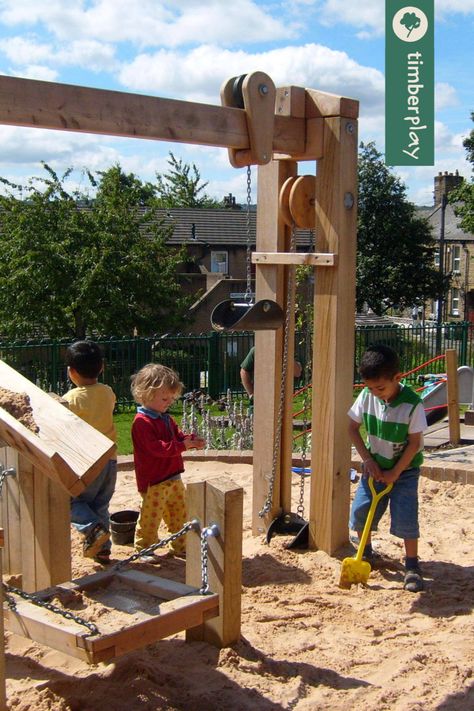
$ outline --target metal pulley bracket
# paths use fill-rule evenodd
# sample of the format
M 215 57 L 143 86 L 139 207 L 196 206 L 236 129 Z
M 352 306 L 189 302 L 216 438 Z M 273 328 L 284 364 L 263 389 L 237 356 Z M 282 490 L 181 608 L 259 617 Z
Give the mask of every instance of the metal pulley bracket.
M 272 79 L 266 74 L 262 72 L 253 72 L 253 73 L 229 79 L 222 85 L 220 94 L 222 106 L 245 109 L 249 139 L 249 150 L 228 149 L 229 159 L 232 166 L 237 168 L 249 165 L 264 165 L 271 161 L 273 153 L 273 145 L 276 90 Z
M 312 175 L 303 175 L 305 176 L 291 177 L 284 182 L 280 191 L 279 200 L 279 208 L 281 217 L 285 224 L 290 227 L 295 226 L 301 229 L 314 229 L 315 223 L 316 183 L 316 177 Z

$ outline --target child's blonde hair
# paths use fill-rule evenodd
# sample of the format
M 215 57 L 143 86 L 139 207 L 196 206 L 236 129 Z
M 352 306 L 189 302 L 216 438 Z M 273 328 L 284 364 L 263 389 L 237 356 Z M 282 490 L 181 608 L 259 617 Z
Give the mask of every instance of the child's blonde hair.
M 180 380 L 177 372 L 168 367 L 158 363 L 150 363 L 141 368 L 138 372 L 131 377 L 131 390 L 134 400 L 139 404 L 144 404 L 153 399 L 155 393 L 158 389 L 163 387 L 174 393 L 179 397 L 184 389 L 184 385 Z

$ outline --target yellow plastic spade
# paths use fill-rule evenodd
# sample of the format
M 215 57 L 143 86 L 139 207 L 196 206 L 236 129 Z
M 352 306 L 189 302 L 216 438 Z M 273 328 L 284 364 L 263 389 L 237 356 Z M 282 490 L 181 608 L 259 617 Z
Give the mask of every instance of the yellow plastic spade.
M 373 484 L 373 478 L 369 476 L 369 485 L 372 495 L 372 500 L 356 555 L 357 556 L 345 558 L 342 563 L 341 573 L 339 583 L 339 587 L 345 589 L 350 589 L 352 584 L 367 583 L 371 570 L 370 564 L 362 559 L 363 554 L 370 531 L 372 522 L 378 502 L 385 495 L 391 491 L 393 484 L 389 484 L 377 494 Z

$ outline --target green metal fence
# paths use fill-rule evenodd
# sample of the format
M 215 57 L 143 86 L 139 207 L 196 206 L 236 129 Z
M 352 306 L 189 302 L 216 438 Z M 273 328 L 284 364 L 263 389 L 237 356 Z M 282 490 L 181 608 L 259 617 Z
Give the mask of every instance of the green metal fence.
M 98 339 L 105 355 L 105 367 L 102 379 L 115 390 L 119 407 L 131 406 L 130 376 L 150 361 L 162 362 L 178 371 L 187 391 L 202 389 L 215 399 L 230 390 L 234 393 L 242 392 L 239 374 L 240 364 L 255 340 L 252 333 L 212 333 L 196 335 L 167 335 L 148 338 L 116 338 Z M 374 327 L 356 327 L 356 343 L 354 367 L 354 382 L 359 382 L 357 363 L 367 346 L 376 343 L 387 343 L 400 353 L 403 373 L 408 371 L 444 353 L 447 348 L 457 349 L 459 365 L 474 365 L 474 323 L 455 323 L 441 326 L 429 325 Z M 63 394 L 70 386 L 64 361 L 66 348 L 72 342 L 68 340 L 55 341 L 45 339 L 38 341 L 0 342 L 0 358 L 6 362 L 44 390 Z M 296 334 L 295 355 L 304 364 L 306 350 L 302 334 Z M 421 372 L 422 374 L 445 372 L 444 360 L 429 363 Z M 416 384 L 418 372 L 409 378 Z

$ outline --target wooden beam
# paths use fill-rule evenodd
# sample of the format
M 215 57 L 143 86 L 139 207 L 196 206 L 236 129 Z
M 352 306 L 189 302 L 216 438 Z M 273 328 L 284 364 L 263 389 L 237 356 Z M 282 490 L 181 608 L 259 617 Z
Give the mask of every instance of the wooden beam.
M 271 265 L 302 265 L 325 266 L 335 266 L 338 255 L 325 253 L 315 253 L 267 252 L 252 252 L 252 263 L 262 265 L 266 264 Z
M 3 606 L 4 599 L 3 586 L 2 584 L 0 592 L 0 709 L 6 709 L 6 689 L 5 666 L 5 653 L 4 630 L 4 619 Z M 3 553 L 2 549 L 4 544 L 4 533 L 3 529 L 0 529 L 0 582 L 2 579 L 3 574 L 2 557 Z
M 310 547 L 320 549 L 331 555 L 347 541 L 349 508 L 351 449 L 347 424 L 347 413 L 352 401 L 355 305 L 356 231 L 357 195 L 357 121 L 350 119 L 328 117 L 325 121 L 324 156 L 317 166 L 316 223 L 317 244 L 322 251 L 336 253 L 338 257 L 338 269 L 321 269 L 315 281 L 314 318 L 315 329 L 313 366 L 312 451 L 312 469 L 309 537 Z
M 241 109 L 203 104 L 128 93 L 12 77 L 2 76 L 0 80 L 0 124 L 158 140 L 201 145 L 228 147 L 241 150 L 250 150 L 246 112 Z M 285 153 L 305 152 L 305 132 L 304 119 L 275 115 L 274 120 L 273 150 Z

